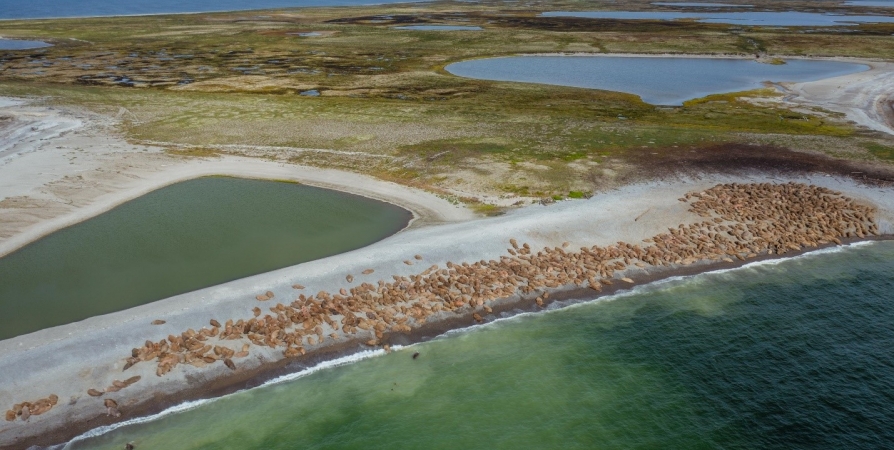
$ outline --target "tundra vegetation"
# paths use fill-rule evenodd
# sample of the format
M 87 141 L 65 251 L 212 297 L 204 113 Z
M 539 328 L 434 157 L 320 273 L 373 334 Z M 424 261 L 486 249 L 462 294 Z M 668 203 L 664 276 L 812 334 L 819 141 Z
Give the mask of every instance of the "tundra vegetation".
M 780 56 L 842 56 L 885 59 L 894 54 L 894 23 L 827 27 L 758 27 L 678 21 L 605 20 L 538 16 L 544 11 L 608 9 L 612 5 L 570 1 L 484 2 L 445 2 L 106 18 L 5 21 L 0 24 L 2 36 L 48 40 L 54 47 L 22 51 L 0 51 L 0 91 L 5 95 L 37 97 L 43 103 L 78 107 L 119 117 L 123 134 L 132 142 L 161 144 L 175 157 L 189 158 L 236 154 L 360 172 L 437 192 L 454 201 L 467 203 L 486 213 L 499 213 L 504 207 L 544 199 L 579 198 L 629 181 L 673 172 L 674 163 L 729 147 L 757 156 L 792 151 L 879 164 L 891 164 L 894 141 L 886 135 L 857 128 L 837 113 L 818 108 L 793 108 L 780 101 L 782 95 L 772 88 L 711 96 L 676 107 L 649 106 L 630 94 L 565 87 L 476 80 L 456 77 L 443 70 L 448 63 L 468 59 L 520 54 L 566 52 L 599 53 L 678 53 L 760 55 L 775 63 Z M 763 9 L 866 13 L 880 12 L 870 8 L 843 8 L 839 2 L 749 2 Z M 483 31 L 417 31 L 393 29 L 404 24 L 480 25 Z M 669 9 L 643 1 L 625 2 L 624 10 Z M 322 148 L 339 152 L 303 151 Z

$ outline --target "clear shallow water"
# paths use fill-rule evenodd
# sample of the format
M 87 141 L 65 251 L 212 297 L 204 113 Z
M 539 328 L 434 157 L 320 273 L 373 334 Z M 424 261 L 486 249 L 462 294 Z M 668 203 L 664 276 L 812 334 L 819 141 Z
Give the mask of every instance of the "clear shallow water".
M 810 81 L 844 75 L 869 69 L 866 65 L 826 61 L 790 60 L 784 65 L 772 65 L 741 59 L 577 56 L 520 56 L 465 61 L 447 65 L 445 70 L 455 75 L 479 79 L 538 83 L 626 92 L 638 95 L 647 103 L 663 105 L 679 105 L 688 100 L 713 94 L 748 90 L 758 88 L 766 81 Z
M 884 242 L 653 285 L 633 293 L 550 312 L 520 316 L 340 367 L 319 370 L 297 379 L 242 392 L 149 422 L 125 427 L 71 444 L 72 449 L 119 449 L 131 441 L 139 448 L 264 450 L 310 448 L 673 448 L 780 449 L 819 448 L 884 448 L 894 440 L 894 308 L 894 242 Z
M 738 25 L 761 26 L 833 26 L 852 25 L 860 23 L 889 23 L 894 22 L 894 17 L 873 15 L 837 15 L 791 11 L 783 12 L 761 11 L 733 12 L 685 12 L 617 11 L 553 11 L 542 13 L 546 17 L 573 17 L 607 19 L 638 20 L 670 20 L 691 19 L 707 23 L 718 23 Z
M 26 40 L 10 39 L 6 39 L 0 38 L 0 50 L 18 50 L 49 47 L 52 45 L 45 42 L 39 41 Z
M 217 177 L 186 181 L 166 187 L 126 203 L 108 212 L 50 235 L 0 259 L 0 340 L 34 331 L 136 306 L 181 293 L 355 249 L 385 238 L 405 227 L 412 215 L 394 205 L 344 193 L 290 183 Z
M 74 1 L 52 0 L 0 0 L 0 19 L 21 19 L 34 18 L 133 15 L 181 13 L 265 9 L 294 7 L 341 6 L 406 2 L 406 0 L 254 0 L 250 2 L 239 0 L 134 0 L 129 1 L 113 0 L 84 0 Z
M 445 25 L 412 25 L 408 26 L 393 27 L 394 29 L 401 30 L 430 31 L 480 31 L 484 29 L 478 26 L 467 26 Z

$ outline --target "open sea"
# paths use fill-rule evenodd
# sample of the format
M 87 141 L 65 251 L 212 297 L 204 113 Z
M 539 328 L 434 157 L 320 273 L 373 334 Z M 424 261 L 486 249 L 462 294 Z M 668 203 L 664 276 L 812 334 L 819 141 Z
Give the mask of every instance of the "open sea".
M 250 1 L 236 0 L 136 0 L 129 1 L 113 0 L 27 0 L 0 0 L 0 19 L 17 19 L 135 15 L 227 11 L 301 7 L 342 6 L 410 2 L 414 0 L 254 0 Z
M 129 441 L 139 449 L 291 449 L 358 448 L 494 449 L 537 448 L 824 449 L 887 448 L 894 440 L 894 243 L 888 240 L 821 251 L 786 260 L 756 263 L 741 268 L 658 282 L 613 296 L 538 313 L 517 315 L 474 328 L 452 332 L 428 342 L 401 348 L 389 354 L 369 351 L 294 374 L 259 387 L 216 399 L 196 402 L 115 428 L 95 430 L 67 445 L 71 449 L 121 449 Z

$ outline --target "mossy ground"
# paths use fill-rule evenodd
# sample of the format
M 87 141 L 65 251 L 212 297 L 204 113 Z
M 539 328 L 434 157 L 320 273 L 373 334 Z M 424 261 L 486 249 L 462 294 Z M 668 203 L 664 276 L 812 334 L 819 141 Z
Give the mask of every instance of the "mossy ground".
M 591 2 L 472 3 L 448 2 L 139 17 L 18 21 L 0 22 L 2 35 L 52 39 L 56 46 L 34 51 L 0 53 L 0 94 L 48 97 L 48 102 L 79 106 L 121 117 L 128 137 L 136 141 L 191 145 L 169 151 L 182 156 L 211 156 L 221 151 L 354 170 L 448 194 L 458 184 L 509 197 L 569 197 L 609 186 L 617 176 L 651 163 L 648 155 L 683 148 L 697 149 L 720 143 L 763 143 L 869 159 L 890 159 L 885 152 L 861 145 L 862 134 L 833 114 L 822 111 L 794 112 L 771 103 L 747 100 L 778 95 L 770 89 L 705 97 L 673 109 L 649 105 L 628 94 L 553 86 L 481 81 L 455 77 L 442 70 L 450 62 L 473 58 L 538 52 L 601 52 L 749 54 L 758 51 L 769 54 L 882 57 L 894 55 L 894 24 L 849 26 L 847 34 L 836 28 L 805 30 L 735 26 L 692 22 L 618 21 L 538 17 L 543 10 L 595 9 Z M 408 23 L 445 23 L 483 26 L 484 32 L 437 32 L 393 30 L 393 26 Z M 652 8 L 646 1 L 627 4 L 624 9 Z M 310 148 L 347 152 L 338 154 L 301 150 Z M 298 95 L 314 88 L 320 97 Z M 816 8 L 816 3 L 785 7 Z M 318 31 L 319 36 L 300 36 L 307 31 Z

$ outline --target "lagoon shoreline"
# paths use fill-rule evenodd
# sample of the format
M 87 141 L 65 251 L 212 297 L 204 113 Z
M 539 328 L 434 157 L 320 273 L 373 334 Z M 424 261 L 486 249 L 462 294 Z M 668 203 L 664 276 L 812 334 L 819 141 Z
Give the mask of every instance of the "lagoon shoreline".
M 288 303 L 300 292 L 291 288 L 296 280 L 308 285 L 307 293 L 322 289 L 333 293 L 345 284 L 345 273 L 359 274 L 364 267 L 376 268 L 376 275 L 358 275 L 358 282 L 381 280 L 389 275 L 412 276 L 424 267 L 400 262 L 413 253 L 425 255 L 420 263 L 473 262 L 506 254 L 510 236 L 531 244 L 533 252 L 571 241 L 573 246 L 612 245 L 618 241 L 639 243 L 678 223 L 694 224 L 702 220 L 677 198 L 725 182 L 768 182 L 767 176 L 731 177 L 717 175 L 696 181 L 652 183 L 626 187 L 583 201 L 524 208 L 501 217 L 404 231 L 369 247 L 245 279 L 71 324 L 44 330 L 0 342 L 0 359 L 8 369 L 9 378 L 0 382 L 0 399 L 5 405 L 55 393 L 61 399 L 59 407 L 26 423 L 19 420 L 0 424 L 0 447 L 15 449 L 59 444 L 95 428 L 158 413 L 187 401 L 211 398 L 257 386 L 280 376 L 372 348 L 366 343 L 369 333 L 340 333 L 337 339 L 310 346 L 305 356 L 284 358 L 282 350 L 254 346 L 249 357 L 235 360 L 236 371 L 217 363 L 204 368 L 182 365 L 164 377 L 156 377 L 154 361 L 144 362 L 122 372 L 126 356 L 146 338 L 154 340 L 207 324 L 209 319 L 246 318 L 252 306 L 273 306 L 252 297 L 266 289 L 276 293 L 276 301 Z M 405 345 L 430 340 L 448 331 L 473 326 L 475 311 L 482 312 L 484 322 L 539 309 L 535 301 L 538 292 L 551 292 L 542 307 L 597 298 L 633 287 L 671 278 L 742 266 L 748 263 L 781 257 L 764 253 L 741 261 L 719 262 L 694 261 L 666 266 L 629 267 L 615 274 L 613 281 L 598 294 L 588 287 L 565 285 L 526 294 L 516 294 L 487 302 L 492 313 L 467 308 L 437 313 L 422 325 L 400 332 L 385 333 L 374 345 Z M 795 182 L 824 184 L 864 203 L 876 205 L 880 239 L 890 239 L 894 228 L 894 199 L 890 189 L 867 186 L 845 179 L 818 176 L 771 178 L 773 183 Z M 143 380 L 117 394 L 92 399 L 84 394 L 90 388 L 102 388 L 114 380 L 137 375 Z M 117 398 L 121 417 L 109 417 L 101 405 L 104 398 Z M 831 245 L 785 253 L 784 258 Z M 159 327 L 148 323 L 158 317 L 168 321 Z M 867 239 L 842 239 L 842 245 Z M 620 280 L 628 276 L 634 284 Z

